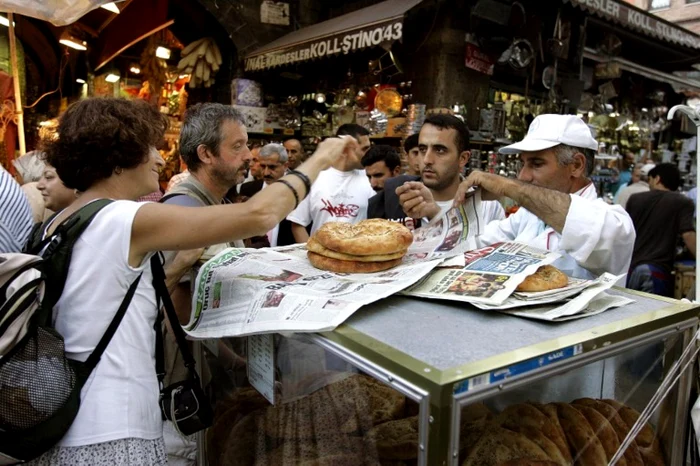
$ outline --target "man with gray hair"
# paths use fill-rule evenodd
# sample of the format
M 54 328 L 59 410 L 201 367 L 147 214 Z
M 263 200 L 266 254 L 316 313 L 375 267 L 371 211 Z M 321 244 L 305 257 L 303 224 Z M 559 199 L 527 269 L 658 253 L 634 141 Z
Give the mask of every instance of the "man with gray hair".
M 517 212 L 504 220 L 489 223 L 477 238 L 477 244 L 481 247 L 501 242 L 514 241 L 525 243 L 535 248 L 559 252 L 562 257 L 553 264 L 570 276 L 578 278 L 592 278 L 607 272 L 620 275 L 628 271 L 632 256 L 635 234 L 633 222 L 625 210 L 616 205 L 610 205 L 598 197 L 595 187 L 590 178 L 598 145 L 586 123 L 575 115 L 561 115 L 545 114 L 534 119 L 523 141 L 499 149 L 503 154 L 519 154 L 523 165 L 517 180 L 475 170 L 461 183 L 455 198 L 455 203 L 463 202 L 467 191 L 475 187 L 480 188 L 482 199 L 491 200 L 503 197 L 511 198 L 521 206 Z M 407 214 L 421 217 L 437 208 L 428 193 L 418 187 L 410 187 L 399 196 Z
M 282 177 L 285 173 L 288 167 L 288 153 L 283 145 L 275 143 L 269 143 L 260 149 L 258 157 L 259 159 L 258 164 L 262 178 L 258 180 L 253 180 L 242 184 L 239 191 L 239 194 L 246 197 L 251 197 L 266 186 Z
M 179 141 L 180 154 L 189 169 L 189 176 L 166 194 L 159 202 L 196 208 L 230 202 L 224 197 L 230 189 L 244 180 L 252 156 L 247 145 L 248 138 L 243 116 L 231 106 L 215 103 L 205 103 L 192 106 L 185 113 Z M 181 251 L 176 253 L 166 252 L 168 279 L 174 281 L 171 290 L 171 297 L 176 311 L 181 320 L 187 321 L 191 308 L 191 297 L 188 271 L 202 253 L 201 251 Z M 178 350 L 171 332 L 165 326 L 164 337 L 164 354 L 167 368 L 166 385 L 185 378 L 185 370 L 178 357 Z M 169 462 L 173 462 L 184 453 L 189 459 L 197 445 L 190 442 L 184 445 L 169 423 L 164 423 L 164 435 Z M 242 241 L 208 247 L 204 252 L 206 258 L 229 246 L 245 247 Z
M 282 144 L 270 143 L 260 148 L 258 165 L 263 179 L 250 181 L 240 186 L 240 195 L 249 198 L 283 176 L 287 170 L 289 161 L 288 152 Z M 295 243 L 291 228 L 291 223 L 285 219 L 273 229 L 267 233 L 267 237 L 264 242 L 259 238 L 251 238 L 251 247 L 278 246 L 290 245 Z
M 247 144 L 248 138 L 242 114 L 231 106 L 215 103 L 195 104 L 186 111 L 181 129 L 179 145 L 181 157 L 187 165 L 190 176 L 172 189 L 160 201 L 164 203 L 192 207 L 210 206 L 229 202 L 225 196 L 232 187 L 242 182 L 245 177 L 252 156 Z M 208 252 L 213 254 L 230 245 L 226 244 L 208 247 Z M 243 247 L 241 241 L 233 245 Z

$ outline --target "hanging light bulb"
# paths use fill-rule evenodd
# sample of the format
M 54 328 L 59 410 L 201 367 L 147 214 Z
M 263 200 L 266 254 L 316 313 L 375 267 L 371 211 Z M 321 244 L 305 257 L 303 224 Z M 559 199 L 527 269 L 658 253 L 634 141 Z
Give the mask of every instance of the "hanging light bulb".
M 316 102 L 321 104 L 326 102 L 326 97 L 324 93 L 317 93 L 315 96 L 315 98 Z
M 167 60 L 170 59 L 171 54 L 171 50 L 165 47 L 159 46 L 158 46 L 155 53 L 156 57 Z
M 74 49 L 83 51 L 87 50 L 87 43 L 79 38 L 73 35 L 66 29 L 61 35 L 59 39 L 59 43 L 66 46 Z
M 117 14 L 121 13 L 117 5 L 113 2 L 110 2 L 105 4 L 101 5 L 101 9 L 102 8 L 116 14 Z

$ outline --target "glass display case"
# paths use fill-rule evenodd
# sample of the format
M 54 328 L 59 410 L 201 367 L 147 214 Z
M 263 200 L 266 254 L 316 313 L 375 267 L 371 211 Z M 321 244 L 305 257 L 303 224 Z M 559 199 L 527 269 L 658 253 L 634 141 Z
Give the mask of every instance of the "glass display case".
M 270 335 L 209 341 L 201 345 L 211 373 L 207 387 L 216 401 L 214 426 L 199 438 L 203 464 L 217 465 L 383 465 L 452 465 L 521 464 L 517 460 L 554 461 L 546 464 L 572 464 L 577 456 L 586 455 L 588 464 L 606 464 L 675 363 L 694 341 L 699 309 L 694 305 L 615 288 L 611 293 L 620 293 L 635 300 L 633 304 L 579 320 L 556 323 L 539 322 L 476 309 L 462 304 L 393 296 L 362 309 L 336 330 L 321 334 Z M 627 464 L 683 464 L 691 388 L 690 371 L 685 371 L 623 456 Z

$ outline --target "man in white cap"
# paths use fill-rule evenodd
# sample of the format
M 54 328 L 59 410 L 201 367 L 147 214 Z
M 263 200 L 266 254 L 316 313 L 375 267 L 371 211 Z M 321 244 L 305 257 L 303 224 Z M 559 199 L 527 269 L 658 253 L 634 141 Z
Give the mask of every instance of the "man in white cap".
M 627 273 L 630 264 L 635 236 L 634 226 L 628 214 L 620 206 L 610 205 L 598 198 L 595 188 L 589 177 L 592 173 L 594 158 L 598 145 L 585 122 L 574 115 L 539 115 L 531 124 L 527 135 L 522 141 L 499 150 L 505 154 L 520 154 L 523 166 L 516 180 L 475 170 L 462 182 L 455 198 L 455 202 L 462 202 L 468 189 L 480 186 L 483 199 L 510 198 L 522 207 L 516 213 L 501 221 L 491 222 L 477 239 L 479 247 L 505 241 L 518 241 L 537 248 L 560 252 L 563 257 L 553 264 L 572 277 L 591 278 L 606 272 L 621 274 Z M 403 193 L 402 204 L 413 211 L 412 215 L 434 208 L 432 199 L 421 190 Z

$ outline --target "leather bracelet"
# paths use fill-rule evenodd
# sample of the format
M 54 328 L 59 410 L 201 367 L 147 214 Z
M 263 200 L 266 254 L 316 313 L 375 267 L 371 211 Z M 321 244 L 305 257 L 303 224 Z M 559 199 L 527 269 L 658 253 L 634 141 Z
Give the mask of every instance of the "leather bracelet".
M 304 184 L 306 188 L 306 194 L 308 195 L 310 192 L 311 186 L 311 182 L 309 177 L 305 174 L 304 173 L 293 169 L 288 171 L 288 174 L 297 176 Z
M 292 184 L 285 180 L 280 178 L 276 182 L 282 183 L 282 184 L 286 186 L 291 190 L 294 195 L 295 201 L 295 209 L 298 207 L 299 203 L 299 196 L 297 191 L 293 186 Z

